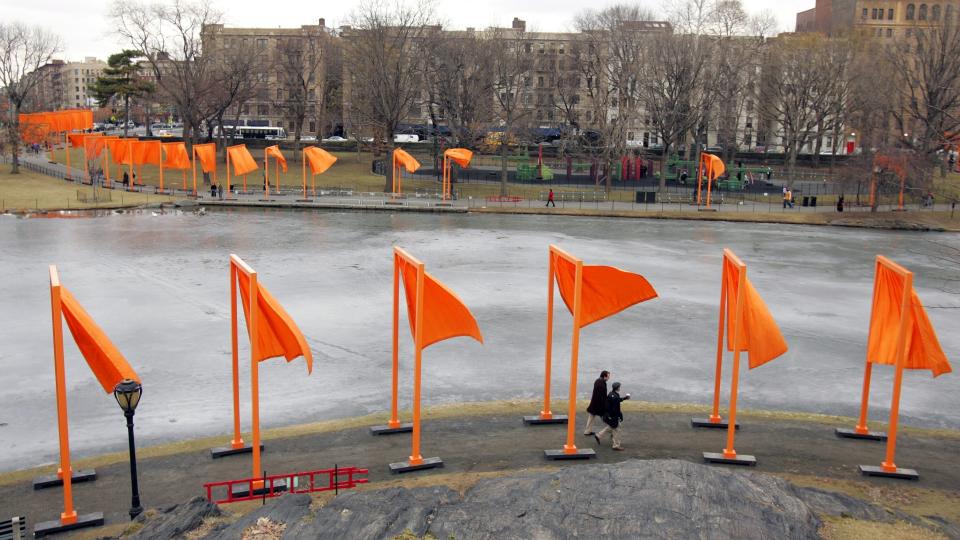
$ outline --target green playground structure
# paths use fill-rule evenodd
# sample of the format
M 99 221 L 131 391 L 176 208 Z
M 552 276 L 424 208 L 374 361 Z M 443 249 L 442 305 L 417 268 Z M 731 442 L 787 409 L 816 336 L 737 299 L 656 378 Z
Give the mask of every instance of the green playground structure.
M 729 191 L 743 191 L 748 183 L 748 178 L 752 175 L 756 181 L 765 181 L 768 168 L 764 167 L 737 167 L 732 163 L 727 163 L 726 168 L 726 175 L 716 182 L 718 189 Z M 696 185 L 697 162 L 690 160 L 681 160 L 677 155 L 673 155 L 668 160 L 663 173 L 667 181 L 674 181 L 686 185 Z M 680 182 L 681 170 L 687 170 L 687 177 L 685 182 Z

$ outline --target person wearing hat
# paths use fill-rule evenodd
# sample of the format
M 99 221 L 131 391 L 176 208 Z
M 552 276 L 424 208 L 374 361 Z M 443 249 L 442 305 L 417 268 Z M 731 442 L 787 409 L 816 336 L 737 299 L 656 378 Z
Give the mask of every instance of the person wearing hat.
M 614 382 L 612 385 L 612 391 L 607 395 L 606 410 L 602 420 L 608 425 L 598 433 L 593 435 L 597 442 L 601 442 L 600 438 L 610 431 L 612 438 L 612 449 L 616 451 L 624 451 L 621 442 L 621 431 L 620 424 L 623 420 L 621 408 L 621 402 L 630 399 L 630 393 L 621 398 L 619 391 L 622 383 Z
M 607 381 L 609 378 L 609 371 L 603 370 L 598 378 L 595 382 L 590 402 L 587 408 L 587 420 L 584 432 L 585 436 L 595 435 L 592 427 L 595 423 L 599 424 L 606 409 L 607 387 Z

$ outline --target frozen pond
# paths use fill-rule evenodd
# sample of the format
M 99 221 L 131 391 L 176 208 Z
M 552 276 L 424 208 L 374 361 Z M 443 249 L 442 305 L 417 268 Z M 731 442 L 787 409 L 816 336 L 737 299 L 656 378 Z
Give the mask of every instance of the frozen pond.
M 750 277 L 780 325 L 791 349 L 786 355 L 741 377 L 742 406 L 853 415 L 859 403 L 875 253 L 886 254 L 915 272 L 918 292 L 927 306 L 960 305 L 960 296 L 943 292 L 943 279 L 957 271 L 930 257 L 943 249 L 934 242 L 960 247 L 959 235 L 754 224 L 522 216 L 250 211 L 155 215 L 151 211 L 86 219 L 22 219 L 0 216 L 0 336 L 0 471 L 52 462 L 57 453 L 47 265 L 57 263 L 63 282 L 107 332 L 144 381 L 144 396 L 137 413 L 138 443 L 143 445 L 179 438 L 229 433 L 231 427 L 228 253 L 238 253 L 258 271 L 262 281 L 297 321 L 314 352 L 316 368 L 309 378 L 301 358 L 289 364 L 277 358 L 261 365 L 261 411 L 263 427 L 367 414 L 389 408 L 391 245 L 403 246 L 426 263 L 428 270 L 458 293 L 477 317 L 486 344 L 458 338 L 429 347 L 424 356 L 424 402 L 430 404 L 542 396 L 547 244 L 555 243 L 593 264 L 611 264 L 646 275 L 661 297 L 583 330 L 579 392 L 586 396 L 598 371 L 609 368 L 636 398 L 655 401 L 709 403 L 711 398 L 722 248 L 730 247 L 748 264 Z M 105 395 L 69 338 L 66 352 L 72 447 L 75 456 L 125 448 L 124 420 L 112 396 Z M 901 413 L 906 424 L 960 428 L 960 373 L 933 379 L 927 371 L 906 373 Z M 568 371 L 570 318 L 557 300 L 554 393 L 565 395 Z M 948 357 L 960 368 L 960 311 L 928 309 Z M 871 416 L 878 419 L 888 410 L 892 369 L 875 369 Z M 403 407 L 410 406 L 412 358 L 408 326 L 401 329 Z M 243 369 L 241 380 L 244 426 L 248 426 L 249 369 Z

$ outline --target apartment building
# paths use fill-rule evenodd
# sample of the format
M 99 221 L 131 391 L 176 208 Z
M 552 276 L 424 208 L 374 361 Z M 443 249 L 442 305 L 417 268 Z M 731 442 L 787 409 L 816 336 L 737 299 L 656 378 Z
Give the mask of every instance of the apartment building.
M 255 95 L 241 106 L 238 125 L 282 127 L 292 134 L 297 126 L 293 111 L 298 90 L 291 81 L 301 75 L 306 83 L 306 116 L 302 128 L 304 134 L 327 133 L 340 121 L 338 107 L 333 107 L 334 115 L 326 114 L 320 108 L 331 109 L 330 104 L 324 107 L 324 85 L 327 72 L 327 58 L 326 51 L 328 40 L 336 39 L 322 17 L 316 25 L 304 25 L 298 28 L 233 28 L 218 24 L 204 26 L 201 34 L 204 53 L 224 58 L 233 53 L 256 56 L 249 76 L 259 82 Z M 232 110 L 224 117 L 232 122 L 236 111 Z
M 935 0 L 927 1 L 905 0 L 817 0 L 814 8 L 797 14 L 796 32 L 817 32 L 829 35 L 840 35 L 853 31 L 861 31 L 869 36 L 888 39 L 907 36 L 913 27 L 919 24 L 934 23 L 955 18 L 960 2 L 956 0 Z
M 32 95 L 28 97 L 26 104 L 28 110 L 56 110 L 72 108 L 91 107 L 96 105 L 89 88 L 107 67 L 106 63 L 93 57 L 88 57 L 80 62 L 68 62 L 61 60 L 55 60 L 45 65 L 29 76 L 41 78 Z

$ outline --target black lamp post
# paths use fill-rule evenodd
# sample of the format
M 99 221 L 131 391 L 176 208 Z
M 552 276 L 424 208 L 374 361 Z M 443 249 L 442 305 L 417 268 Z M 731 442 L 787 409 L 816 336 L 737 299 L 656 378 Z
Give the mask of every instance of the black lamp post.
M 124 379 L 115 387 L 114 394 L 117 401 L 123 411 L 127 421 L 128 439 L 129 445 L 132 500 L 129 514 L 132 519 L 139 515 L 143 510 L 140 504 L 138 485 L 136 457 L 133 426 L 133 417 L 142 393 L 142 387 L 136 380 Z

